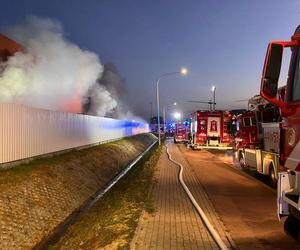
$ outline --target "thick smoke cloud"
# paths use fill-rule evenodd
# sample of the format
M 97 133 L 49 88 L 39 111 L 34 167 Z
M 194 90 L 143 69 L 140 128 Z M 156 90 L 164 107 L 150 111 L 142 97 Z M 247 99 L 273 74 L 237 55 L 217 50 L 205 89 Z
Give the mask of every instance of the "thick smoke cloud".
M 123 113 L 124 115 L 124 109 L 127 108 L 124 101 L 124 98 L 127 93 L 126 81 L 121 76 L 118 71 L 116 66 L 112 63 L 105 63 L 103 69 L 104 69 L 102 75 L 98 79 L 95 85 L 91 87 L 88 93 L 88 98 L 86 98 L 85 106 L 85 110 L 88 114 L 97 115 L 102 110 L 98 108 L 100 103 L 103 103 L 103 98 L 97 95 L 99 91 L 94 90 L 104 89 L 108 91 L 113 99 L 119 103 L 112 103 L 110 111 L 107 115 L 112 118 L 120 118 Z
M 24 46 L 26 50 L 26 53 L 18 52 L 6 62 L 0 63 L 0 101 L 20 103 L 42 108 L 67 111 L 81 112 L 82 99 L 87 98 L 87 93 L 90 93 L 90 99 L 94 101 L 89 112 L 103 117 L 107 112 L 117 107 L 117 101 L 112 97 L 116 95 L 111 93 L 106 87 L 97 83 L 97 79 L 101 78 L 103 68 L 97 55 L 89 51 L 80 49 L 78 46 L 72 43 L 65 38 L 61 24 L 54 20 L 35 17 L 30 17 L 22 24 L 7 28 L 4 33 Z
M 87 109 L 86 113 L 92 115 L 98 116 L 102 116 L 103 114 L 107 114 L 107 112 L 111 111 L 112 113 L 115 108 L 116 108 L 118 104 L 116 100 L 112 98 L 110 93 L 106 90 L 104 86 L 98 84 L 94 84 L 90 89 L 88 93 L 88 100 L 86 105 Z
M 107 114 L 109 117 L 118 119 L 127 120 L 133 120 L 142 122 L 146 122 L 140 118 L 136 116 L 131 112 L 129 107 L 126 102 L 127 92 L 128 94 L 126 80 L 121 76 L 116 66 L 112 63 L 106 63 L 103 70 L 102 77 L 98 79 L 96 84 L 97 88 L 105 88 L 111 95 L 113 99 L 118 101 L 118 105 L 114 105 L 114 109 L 111 105 L 111 110 Z M 96 96 L 93 88 L 92 88 L 88 99 L 86 107 L 89 114 L 97 114 L 94 108 L 94 104 L 97 108 L 102 101 L 101 99 L 97 98 L 97 94 Z
M 101 78 L 98 79 L 98 83 L 103 86 L 111 93 L 113 97 L 122 99 L 127 93 L 126 81 L 125 80 L 120 74 L 118 71 L 117 67 L 112 63 L 107 63 L 105 64 L 104 65 L 104 70 Z
M 103 68 L 104 68 L 101 78 L 98 79 L 96 84 L 90 90 L 88 94 L 88 98 L 86 100 L 85 111 L 89 114 L 97 115 L 97 111 L 101 111 L 98 107 L 102 107 L 104 106 L 103 102 L 103 98 L 99 98 L 96 94 L 100 91 L 94 91 L 95 89 L 102 88 L 106 89 L 110 94 L 112 98 L 118 102 L 116 106 L 113 102 L 111 106 L 105 108 L 110 110 L 106 115 L 112 118 L 120 119 L 125 120 L 133 120 L 145 123 L 145 121 L 139 117 L 135 116 L 130 110 L 130 107 L 126 104 L 127 90 L 127 86 L 126 81 L 120 74 L 116 66 L 112 63 L 106 63 Z

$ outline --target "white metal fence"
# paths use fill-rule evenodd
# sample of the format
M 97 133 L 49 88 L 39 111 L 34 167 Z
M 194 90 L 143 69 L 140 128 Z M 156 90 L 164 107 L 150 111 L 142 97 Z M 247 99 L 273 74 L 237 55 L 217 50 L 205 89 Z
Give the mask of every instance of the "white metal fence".
M 59 151 L 82 146 L 112 140 L 145 132 L 149 132 L 149 128 L 147 124 L 118 120 L 107 118 L 91 116 L 62 112 L 38 109 L 16 104 L 12 104 L 0 103 L 0 164 L 6 163 L 45 154 Z

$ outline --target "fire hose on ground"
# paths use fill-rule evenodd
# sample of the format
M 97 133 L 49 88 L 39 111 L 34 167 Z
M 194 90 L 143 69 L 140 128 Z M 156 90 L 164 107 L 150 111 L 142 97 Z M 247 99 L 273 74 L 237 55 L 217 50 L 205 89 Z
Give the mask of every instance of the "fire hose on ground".
M 222 250 L 229 250 L 229 249 L 221 238 L 217 231 L 214 228 L 201 208 L 195 199 L 193 195 L 187 186 L 183 179 L 183 174 L 184 168 L 182 164 L 173 159 L 169 151 L 168 146 L 169 142 L 166 145 L 166 150 L 169 160 L 173 162 L 175 164 L 180 167 L 179 175 L 178 175 L 180 183 L 188 196 L 193 205 L 197 211 L 208 230 L 215 241 L 220 248 Z

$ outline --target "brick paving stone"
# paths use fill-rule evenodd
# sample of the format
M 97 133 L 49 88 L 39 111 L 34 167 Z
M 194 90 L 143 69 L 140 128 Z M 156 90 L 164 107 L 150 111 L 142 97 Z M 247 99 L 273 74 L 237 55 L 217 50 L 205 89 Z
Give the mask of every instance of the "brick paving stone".
M 153 190 L 153 196 L 155 208 L 155 212 L 151 214 L 144 212 L 141 217 L 132 243 L 131 248 L 136 250 L 145 249 L 219 249 L 215 242 L 207 230 L 201 219 L 185 193 L 179 182 L 178 177 L 179 167 L 168 160 L 165 150 L 158 161 L 158 166 L 157 177 L 158 181 Z M 185 166 L 184 174 L 184 178 L 188 186 L 213 225 L 223 239 L 229 247 L 228 237 L 230 241 L 230 236 L 226 231 L 212 204 L 205 193 L 201 185 L 186 161 L 182 156 L 177 146 L 173 144 L 168 145 L 174 158 Z
M 203 186 L 197 177 L 193 169 L 190 165 L 187 159 L 185 159 L 183 155 L 179 149 L 184 145 L 177 146 L 173 144 L 169 146 L 173 158 L 179 162 L 184 165 L 184 169 L 183 176 L 186 184 L 192 193 L 194 197 L 208 218 L 210 222 L 214 227 L 219 234 L 223 241 L 230 247 L 236 248 L 235 244 L 227 230 L 224 225 L 213 204 L 206 193 Z M 207 164 L 211 163 L 209 157 L 207 160 Z

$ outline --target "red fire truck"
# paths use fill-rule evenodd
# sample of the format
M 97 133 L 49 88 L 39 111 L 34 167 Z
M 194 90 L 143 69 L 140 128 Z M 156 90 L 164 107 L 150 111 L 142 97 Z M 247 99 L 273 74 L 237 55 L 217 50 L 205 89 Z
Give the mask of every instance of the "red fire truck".
M 236 150 L 238 150 L 241 148 L 252 147 L 259 143 L 258 139 L 255 113 L 251 111 L 245 111 L 244 113 L 237 116 L 236 126 L 235 143 Z
M 191 117 L 191 131 L 190 136 L 191 138 L 190 143 L 190 147 L 196 149 L 205 148 L 228 149 L 233 149 L 230 145 L 232 143 L 232 139 L 230 131 L 231 121 L 231 115 L 229 112 L 219 111 L 198 111 L 193 113 Z
M 300 27 L 299 25 L 290 41 L 281 41 L 271 42 L 268 47 L 263 71 L 260 91 L 262 96 L 269 102 L 276 105 L 280 108 L 282 117 L 282 131 L 279 144 L 280 148 L 280 161 L 285 167 L 287 171 L 279 173 L 278 186 L 278 214 L 280 219 L 283 216 L 289 216 L 285 222 L 285 229 L 294 237 L 299 239 L 300 233 L 300 140 L 299 142 L 300 134 Z M 290 62 L 285 95 L 283 100 L 279 99 L 277 93 L 278 85 L 283 55 L 284 48 L 290 48 L 292 53 Z
M 177 123 L 175 124 L 174 137 L 174 143 L 183 142 L 187 142 L 188 140 L 189 127 L 187 123 Z
M 248 167 L 255 170 L 264 175 L 268 175 L 270 180 L 270 184 L 275 187 L 277 183 L 278 176 L 278 172 L 280 169 L 280 163 L 279 159 L 280 147 L 279 143 L 281 128 L 281 116 L 278 107 L 268 102 L 259 95 L 250 99 L 248 104 L 249 110 L 238 116 L 237 121 L 237 129 L 235 141 L 238 154 L 238 157 L 241 167 Z

